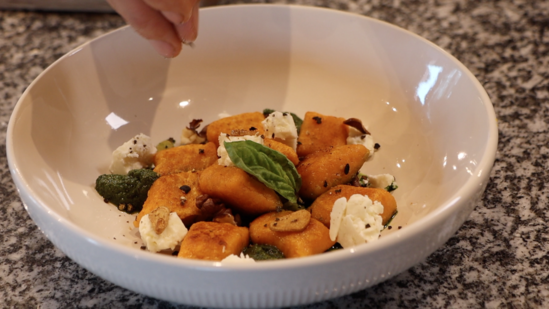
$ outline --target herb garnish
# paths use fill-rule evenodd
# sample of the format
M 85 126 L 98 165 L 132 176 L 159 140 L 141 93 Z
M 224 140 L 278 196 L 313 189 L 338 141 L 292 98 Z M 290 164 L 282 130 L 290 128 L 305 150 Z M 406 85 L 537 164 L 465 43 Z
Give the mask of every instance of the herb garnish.
M 263 145 L 252 141 L 247 140 L 245 141 L 225 142 L 224 144 L 231 160 L 235 165 L 253 176 L 268 187 L 272 189 L 292 203 L 297 203 L 297 193 L 301 186 L 301 178 L 292 162 L 288 160 L 286 156 L 279 152 Z

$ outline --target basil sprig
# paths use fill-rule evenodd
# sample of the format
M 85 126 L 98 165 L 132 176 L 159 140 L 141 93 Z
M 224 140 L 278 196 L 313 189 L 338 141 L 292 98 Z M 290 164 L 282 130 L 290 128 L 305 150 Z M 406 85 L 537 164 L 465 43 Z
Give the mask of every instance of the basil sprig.
M 238 167 L 255 177 L 264 184 L 275 191 L 290 202 L 297 203 L 297 193 L 301 185 L 301 178 L 292 162 L 283 154 L 270 148 L 255 142 L 246 140 L 246 141 L 225 142 L 224 144 L 227 151 L 232 162 Z

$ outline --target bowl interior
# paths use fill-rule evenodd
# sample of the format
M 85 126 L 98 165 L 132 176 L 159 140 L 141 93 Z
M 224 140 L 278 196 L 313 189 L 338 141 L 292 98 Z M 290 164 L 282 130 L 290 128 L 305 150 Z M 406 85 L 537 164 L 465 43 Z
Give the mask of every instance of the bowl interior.
M 399 188 L 394 194 L 400 211 L 391 225 L 406 227 L 448 205 L 466 183 L 488 172 L 486 162 L 496 133 L 491 105 L 481 86 L 464 66 L 440 49 L 417 36 L 385 23 L 354 15 L 327 10 L 280 6 L 249 12 L 254 6 L 236 6 L 202 10 L 200 35 L 193 48 L 185 47 L 180 57 L 170 60 L 160 57 L 130 28 L 123 28 L 81 46 L 52 65 L 28 88 L 15 109 L 10 124 L 8 145 L 12 170 L 24 183 L 23 189 L 52 212 L 102 240 L 130 247 L 140 247 L 141 243 L 132 224 L 134 216 L 123 213 L 103 201 L 94 189 L 95 178 L 107 172 L 113 150 L 138 133 L 148 134 L 156 143 L 171 136 L 178 140 L 182 129 L 194 118 L 202 118 L 205 124 L 217 119 L 220 112 L 234 114 L 270 108 L 294 112 L 302 117 L 306 111 L 362 119 L 382 148 L 362 168 L 368 174 L 390 173 L 396 176 Z M 382 233 L 405 233 L 405 229 L 391 229 Z

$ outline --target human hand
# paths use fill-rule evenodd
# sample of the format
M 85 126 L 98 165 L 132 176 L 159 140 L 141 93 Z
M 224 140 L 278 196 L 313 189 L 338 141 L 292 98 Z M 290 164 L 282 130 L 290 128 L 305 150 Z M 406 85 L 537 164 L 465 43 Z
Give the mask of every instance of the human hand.
M 182 43 L 191 43 L 196 39 L 198 32 L 198 18 L 199 0 L 107 0 L 112 7 L 143 37 L 146 38 L 159 54 L 165 57 L 170 58 L 177 56 L 180 52 L 182 48 Z

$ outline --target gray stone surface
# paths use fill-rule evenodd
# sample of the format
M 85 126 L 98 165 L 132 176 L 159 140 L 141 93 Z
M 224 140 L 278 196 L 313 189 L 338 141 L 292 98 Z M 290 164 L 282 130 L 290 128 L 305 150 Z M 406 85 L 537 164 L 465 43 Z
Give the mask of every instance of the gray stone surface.
M 298 0 L 283 2 L 328 7 L 361 14 L 390 22 L 420 35 L 447 50 L 466 65 L 485 87 L 495 106 L 500 133 L 497 158 L 487 189 L 482 200 L 457 234 L 422 263 L 374 287 L 346 296 L 301 308 L 517 308 L 549 308 L 548 202 L 549 112 L 549 2 L 525 0 L 411 0 Z M 24 90 L 40 72 L 65 53 L 84 42 L 123 25 L 123 20 L 114 14 L 84 14 L 0 11 L 0 308 L 189 308 L 140 295 L 102 280 L 74 263 L 48 241 L 34 224 L 22 206 L 8 171 L 5 146 L 6 127 L 13 107 Z M 223 0 L 224 4 L 236 3 Z

